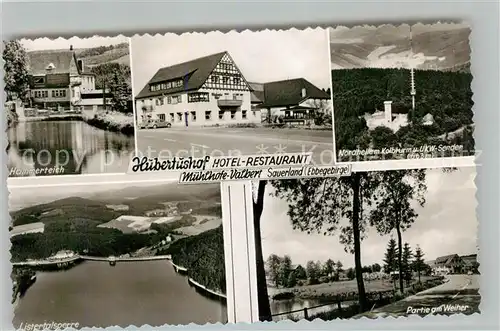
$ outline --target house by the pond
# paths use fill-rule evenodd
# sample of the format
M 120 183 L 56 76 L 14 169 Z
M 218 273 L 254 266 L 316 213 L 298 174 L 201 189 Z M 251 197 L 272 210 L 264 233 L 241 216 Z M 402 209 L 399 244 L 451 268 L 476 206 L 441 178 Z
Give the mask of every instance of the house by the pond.
M 32 102 L 31 106 L 36 109 L 57 111 L 92 110 L 98 110 L 103 108 L 105 95 L 102 90 L 96 90 L 96 77 L 91 71 L 89 67 L 85 65 L 84 60 L 78 58 L 71 45 L 67 50 L 41 50 L 28 52 L 28 66 L 30 95 Z

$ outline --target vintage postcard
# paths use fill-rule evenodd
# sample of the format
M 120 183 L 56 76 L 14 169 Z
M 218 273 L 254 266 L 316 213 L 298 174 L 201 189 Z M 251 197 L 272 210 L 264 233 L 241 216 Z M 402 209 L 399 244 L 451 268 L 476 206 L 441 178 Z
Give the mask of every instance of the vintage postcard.
M 51 39 L 46 38 L 13 40 L 4 42 L 3 60 L 4 64 L 7 119 L 8 125 L 8 162 L 9 177 L 43 176 L 112 173 L 126 172 L 130 158 L 135 155 L 135 149 L 129 37 L 96 37 L 89 38 Z
M 331 82 L 327 30 L 317 29 L 276 31 L 270 30 L 259 31 L 195 33 L 135 36 L 131 38 L 137 133 L 138 154 L 166 159 L 181 156 L 202 157 L 206 155 L 216 156 L 311 152 L 316 164 L 328 165 L 333 163 L 333 140 L 331 110 Z
M 232 289 L 226 289 L 225 246 L 223 233 L 220 185 L 180 186 L 174 182 L 156 183 L 146 182 L 61 186 L 41 186 L 37 188 L 11 188 L 9 210 L 11 217 L 10 230 L 13 291 L 14 328 L 23 330 L 66 328 L 101 327 L 119 326 L 123 327 L 149 325 L 155 327 L 163 325 L 226 323 L 228 319 L 227 293 L 232 294 Z M 56 183 L 61 177 L 52 177 Z
M 480 304 L 476 206 L 475 167 L 456 169 L 395 170 L 380 172 L 366 172 L 354 173 L 349 177 L 302 180 L 260 181 L 255 185 L 254 216 L 257 288 L 260 320 L 277 321 L 285 319 L 294 320 L 325 320 L 357 318 L 364 316 L 372 318 L 389 316 L 473 314 L 478 313 Z
M 432 24 L 364 26 L 328 28 L 329 34 L 332 75 L 332 95 L 334 114 L 336 162 L 358 162 L 374 160 L 426 159 L 475 156 L 473 109 L 470 63 L 470 46 L 469 42 L 470 28 L 467 24 L 449 23 Z

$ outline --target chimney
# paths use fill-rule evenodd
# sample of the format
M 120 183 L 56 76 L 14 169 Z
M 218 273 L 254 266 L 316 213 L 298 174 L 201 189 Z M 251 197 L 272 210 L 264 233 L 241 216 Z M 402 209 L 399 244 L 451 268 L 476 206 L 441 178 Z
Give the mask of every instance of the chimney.
M 306 88 L 302 88 L 301 92 L 302 96 L 302 98 L 305 98 L 306 96 Z
M 384 109 L 385 119 L 387 123 L 391 123 L 392 121 L 392 101 L 384 101 Z
M 69 47 L 70 51 L 73 51 L 73 45 L 70 45 L 70 49 Z

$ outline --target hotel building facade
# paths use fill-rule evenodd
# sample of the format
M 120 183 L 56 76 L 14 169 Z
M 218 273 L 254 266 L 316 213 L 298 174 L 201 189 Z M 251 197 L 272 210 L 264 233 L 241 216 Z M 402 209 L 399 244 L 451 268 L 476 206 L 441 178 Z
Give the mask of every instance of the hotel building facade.
M 159 69 L 135 98 L 137 123 L 140 128 L 150 120 L 156 120 L 168 122 L 177 127 L 226 125 L 235 124 L 259 124 L 263 121 L 262 112 L 280 111 L 285 115 L 292 115 L 294 106 L 299 112 L 304 111 L 303 101 L 313 99 L 330 100 L 330 95 L 316 87 L 303 78 L 277 82 L 261 83 L 249 83 L 239 69 L 227 51 Z

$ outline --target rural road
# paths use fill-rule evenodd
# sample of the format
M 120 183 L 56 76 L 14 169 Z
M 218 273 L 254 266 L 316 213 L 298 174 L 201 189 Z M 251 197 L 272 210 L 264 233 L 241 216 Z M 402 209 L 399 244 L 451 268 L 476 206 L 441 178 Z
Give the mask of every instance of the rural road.
M 405 316 L 412 314 L 423 316 L 431 314 L 444 314 L 448 315 L 456 313 L 472 314 L 479 311 L 480 296 L 479 293 L 479 275 L 447 275 L 445 283 L 394 303 L 371 311 L 361 315 L 368 317 Z
M 185 156 L 202 157 L 206 155 L 218 156 L 264 154 L 308 152 L 313 152 L 313 161 L 319 165 L 329 165 L 333 163 L 333 134 L 331 130 L 272 129 L 267 128 L 163 128 L 150 130 L 144 129 L 137 131 L 137 144 L 140 154 L 152 157 L 168 158 L 176 156 Z

